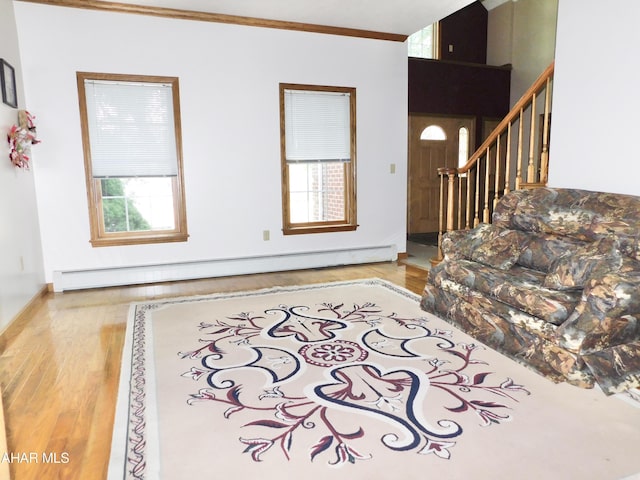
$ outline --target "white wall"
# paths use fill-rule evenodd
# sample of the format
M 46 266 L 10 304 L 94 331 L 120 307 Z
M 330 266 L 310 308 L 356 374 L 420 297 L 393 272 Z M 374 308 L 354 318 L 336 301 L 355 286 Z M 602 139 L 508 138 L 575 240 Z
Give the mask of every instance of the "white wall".
M 554 59 L 557 21 L 558 0 L 520 0 L 512 3 L 514 9 L 513 18 L 513 69 L 511 83 L 511 103 L 514 104 Z
M 54 271 L 217 259 L 393 244 L 398 251 L 405 251 L 406 215 L 407 71 L 406 45 L 402 43 L 103 12 L 16 2 L 15 7 L 27 98 L 31 110 L 39 117 L 38 132 L 44 143 L 38 145 L 36 187 L 40 215 L 46 279 L 50 283 Z M 157 245 L 92 248 L 89 242 L 89 228 L 75 71 L 179 76 L 187 211 L 190 237 L 189 242 Z M 286 236 L 281 235 L 281 207 L 278 82 L 357 87 L 358 230 L 354 232 Z M 271 230 L 271 241 L 263 241 L 262 230 Z M 396 174 L 390 174 L 390 163 L 396 163 Z
M 501 66 L 507 64 L 511 64 L 513 60 L 513 13 L 514 9 L 511 0 L 489 9 L 486 4 L 486 2 L 482 4 L 488 9 L 487 30 L 487 65 Z
M 487 64 L 494 65 L 512 64 L 511 89 L 511 105 L 515 104 L 524 93 L 554 59 L 555 47 L 558 0 L 520 0 L 516 2 L 509 1 L 489 11 L 488 26 Z
M 640 3 L 636 0 L 618 0 L 604 3 L 600 0 L 560 0 L 559 5 L 552 125 L 550 147 L 552 165 L 549 181 L 551 186 L 580 188 L 640 195 L 640 155 L 634 142 L 638 139 L 640 103 L 639 87 L 640 83 L 640 58 L 637 51 L 640 40 Z
M 8 145 L 6 141 L 6 134 L 10 127 L 17 123 L 17 110 L 0 102 L 0 181 L 0 332 L 44 285 L 44 277 L 34 182 L 37 165 L 37 160 L 30 172 L 14 168 L 8 157 Z M 0 0 L 0 56 L 15 68 L 18 91 L 18 105 L 21 110 L 25 108 L 18 40 L 14 17 L 13 1 L 9 0 Z

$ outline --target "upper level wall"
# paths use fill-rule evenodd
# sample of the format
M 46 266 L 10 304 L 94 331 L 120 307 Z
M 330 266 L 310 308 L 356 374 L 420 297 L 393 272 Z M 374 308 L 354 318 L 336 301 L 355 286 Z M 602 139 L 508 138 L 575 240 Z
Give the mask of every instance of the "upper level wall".
M 487 41 L 487 64 L 492 65 L 500 65 L 511 64 L 513 60 L 513 3 L 509 1 L 494 8 L 488 12 Z
M 494 65 L 511 64 L 513 69 L 511 85 L 511 105 L 515 104 L 518 100 L 545 69 L 555 58 L 556 29 L 558 5 L 558 0 L 519 0 L 515 2 L 509 1 L 489 11 L 488 22 L 487 63 Z
M 439 24 L 440 42 L 439 59 L 446 61 L 455 61 L 485 64 L 487 57 L 487 28 L 488 14 L 481 2 L 477 1 L 441 20 Z
M 413 58 L 409 58 L 409 85 L 408 100 L 410 113 L 423 113 L 468 116 L 476 117 L 476 125 L 481 126 L 482 119 L 499 119 L 505 116 L 509 110 L 510 69 L 480 65 Z M 476 128 L 476 148 L 482 141 L 482 128 Z
M 438 113 L 456 115 L 480 115 L 488 117 L 503 117 L 509 110 L 509 91 L 510 69 L 498 67 L 423 59 L 409 58 L 409 112 L 414 113 Z

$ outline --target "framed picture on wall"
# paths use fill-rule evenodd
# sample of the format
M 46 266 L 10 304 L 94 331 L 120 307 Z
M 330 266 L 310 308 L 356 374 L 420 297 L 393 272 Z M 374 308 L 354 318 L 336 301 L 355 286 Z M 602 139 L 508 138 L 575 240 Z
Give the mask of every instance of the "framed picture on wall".
M 4 103 L 12 107 L 17 108 L 17 94 L 15 76 L 15 71 L 13 67 L 3 59 L 0 59 L 0 79 L 2 94 L 2 99 Z

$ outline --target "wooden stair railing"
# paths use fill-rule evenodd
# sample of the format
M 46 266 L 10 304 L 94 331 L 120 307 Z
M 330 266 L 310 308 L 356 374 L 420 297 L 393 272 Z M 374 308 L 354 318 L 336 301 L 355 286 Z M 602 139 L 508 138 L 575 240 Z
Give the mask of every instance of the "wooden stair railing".
M 549 162 L 549 140 L 551 113 L 551 96 L 554 68 L 553 61 L 525 93 L 482 144 L 469 158 L 465 166 L 439 168 L 440 184 L 440 201 L 438 247 L 438 255 L 431 260 L 432 265 L 442 261 L 441 245 L 443 233 L 457 229 L 467 229 L 475 227 L 481 222 L 490 223 L 493 210 L 499 199 L 510 190 L 541 187 L 547 185 Z

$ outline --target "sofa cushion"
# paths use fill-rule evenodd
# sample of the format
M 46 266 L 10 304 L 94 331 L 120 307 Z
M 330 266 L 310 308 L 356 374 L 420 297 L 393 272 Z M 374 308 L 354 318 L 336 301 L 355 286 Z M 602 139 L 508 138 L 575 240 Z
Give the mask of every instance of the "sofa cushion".
M 521 267 L 516 264 L 510 271 L 501 270 L 469 260 L 459 260 L 452 262 L 444 262 L 431 269 L 429 282 L 432 276 L 438 275 L 451 281 L 464 286 L 510 306 L 515 310 L 527 313 L 555 325 L 561 325 L 573 311 L 580 298 L 580 291 L 564 291 L 547 289 L 542 286 L 545 277 L 543 273 Z
M 554 261 L 568 251 L 574 251 L 578 248 L 584 246 L 586 242 L 570 237 L 546 233 L 528 233 L 528 239 L 521 252 L 517 261 L 519 265 L 546 273 L 550 271 Z
M 617 239 L 612 236 L 608 236 L 594 242 L 585 244 L 574 251 L 569 250 L 555 260 L 545 278 L 543 285 L 548 288 L 560 290 L 579 289 L 583 288 L 587 280 L 594 275 L 617 271 L 622 264 L 622 257 Z
M 442 248 L 447 259 L 469 259 L 502 270 L 508 270 L 515 264 L 519 257 L 522 249 L 528 241 L 528 236 L 524 232 L 499 228 L 493 225 L 484 223 L 471 230 L 462 230 L 446 233 Z
M 571 236 L 583 240 L 595 240 L 597 237 L 592 230 L 591 226 L 593 222 L 602 223 L 600 216 L 596 213 L 582 208 L 553 205 L 549 209 L 542 212 L 539 210 L 530 211 L 524 208 L 517 208 L 512 220 L 514 227 L 526 231 L 552 233 L 567 236 Z
M 527 235 L 522 232 L 514 230 L 508 230 L 492 227 L 488 232 L 486 240 L 473 251 L 471 255 L 471 260 L 502 270 L 509 270 L 517 261 L 523 248 L 527 243 L 528 239 Z
M 473 251 L 485 242 L 493 228 L 490 224 L 483 223 L 471 230 L 455 230 L 444 234 L 441 248 L 442 252 L 446 259 L 471 259 Z

